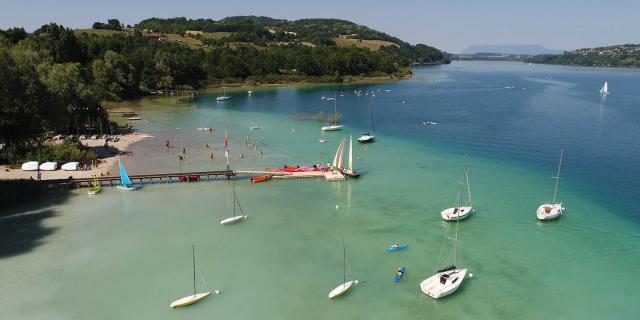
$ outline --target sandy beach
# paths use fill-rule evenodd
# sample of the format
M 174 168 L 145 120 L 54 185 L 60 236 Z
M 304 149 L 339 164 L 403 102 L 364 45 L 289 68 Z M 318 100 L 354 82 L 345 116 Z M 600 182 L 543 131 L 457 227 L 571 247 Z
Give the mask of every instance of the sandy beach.
M 126 150 L 134 143 L 153 136 L 142 133 L 132 133 L 129 134 L 113 136 L 120 139 L 116 142 L 109 142 L 109 148 L 104 150 L 104 139 L 90 140 L 92 139 L 82 140 L 82 143 L 93 150 L 97 155 L 100 163 L 90 170 L 82 171 L 65 171 L 60 169 L 53 171 L 41 171 L 41 180 L 54 179 L 65 179 L 70 177 L 77 178 L 89 178 L 95 175 L 117 175 L 117 164 L 119 159 L 125 158 L 132 154 Z M 20 169 L 12 169 L 5 165 L 0 166 L 0 179 L 5 180 L 24 179 L 37 178 L 37 171 L 23 171 Z M 64 163 L 57 163 L 59 168 Z

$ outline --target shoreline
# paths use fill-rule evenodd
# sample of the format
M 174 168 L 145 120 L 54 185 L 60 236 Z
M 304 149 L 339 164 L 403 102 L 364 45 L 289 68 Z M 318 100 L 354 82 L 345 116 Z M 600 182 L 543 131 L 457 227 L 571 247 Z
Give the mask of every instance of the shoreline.
M 386 83 L 410 79 L 413 75 L 409 73 L 408 75 L 398 76 L 388 76 L 362 77 L 354 78 L 348 81 L 338 82 L 327 82 L 319 81 L 321 82 L 309 81 L 281 81 L 274 83 L 259 83 L 251 84 L 247 82 L 240 82 L 224 83 L 217 85 L 208 85 L 202 89 L 194 90 L 199 92 L 199 93 L 214 92 L 220 91 L 220 89 L 261 88 L 268 88 L 272 87 L 276 88 L 285 87 L 294 87 L 307 85 L 312 86 L 319 86 L 348 84 Z
M 77 178 L 90 178 L 94 175 L 98 176 L 112 174 L 117 171 L 117 161 L 124 158 L 132 154 L 128 150 L 132 144 L 154 136 L 148 134 L 136 132 L 134 133 L 113 136 L 121 139 L 117 142 L 110 142 L 108 151 L 103 149 L 104 139 L 89 140 L 82 140 L 82 144 L 92 149 L 97 155 L 100 163 L 90 170 L 80 171 L 65 171 L 60 169 L 63 163 L 58 163 L 58 169 L 54 171 L 41 171 L 41 180 L 66 179 L 70 177 Z M 20 169 L 12 169 L 7 165 L 0 165 L 0 180 L 6 180 L 37 179 L 37 171 L 24 171 Z

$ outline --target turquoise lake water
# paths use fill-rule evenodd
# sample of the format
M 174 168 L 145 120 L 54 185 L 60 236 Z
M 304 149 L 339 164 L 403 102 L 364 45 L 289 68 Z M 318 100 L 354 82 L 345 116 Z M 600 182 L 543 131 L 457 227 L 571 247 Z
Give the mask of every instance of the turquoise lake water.
M 331 85 L 256 89 L 251 98 L 243 91 L 227 92 L 233 99 L 217 104 L 215 94 L 201 95 L 193 104 L 181 107 L 141 106 L 139 130 L 156 136 L 132 146 L 133 155 L 124 160 L 129 174 L 224 169 L 222 144 L 225 128 L 229 134 L 232 168 L 257 169 L 286 165 L 308 165 L 331 160 L 342 135 L 354 134 L 354 139 L 367 129 L 368 106 L 372 103 L 377 143 L 354 146 L 355 166 L 364 175 L 358 180 L 330 183 L 320 179 L 280 181 L 252 184 L 246 179 L 236 181 L 236 190 L 248 219 L 240 224 L 221 227 L 218 222 L 233 212 L 231 182 L 222 180 L 198 183 L 145 185 L 137 192 L 124 193 L 108 188 L 98 196 L 87 198 L 85 189 L 16 210 L 21 214 L 0 218 L 0 309 L 6 319 L 328 319 L 544 319 L 636 319 L 640 280 L 635 274 L 640 262 L 640 182 L 640 71 L 484 62 L 455 62 L 449 65 L 413 69 L 416 75 L 430 79 L 378 84 L 339 86 Z M 420 293 L 419 282 L 449 262 L 446 257 L 452 243 L 445 237 L 456 225 L 443 222 L 438 212 L 454 204 L 458 183 L 462 178 L 466 154 L 476 212 L 460 224 L 459 266 L 467 267 L 474 277 L 466 280 L 457 294 L 435 301 Z M 167 304 L 190 293 L 192 283 L 191 244 L 210 288 L 223 292 L 189 308 L 171 310 Z M 559 195 L 567 210 L 559 220 L 541 223 L 534 217 L 538 205 L 552 198 L 554 173 L 561 148 L 566 150 Z M 318 144 L 321 122 L 292 120 L 295 114 L 331 113 L 334 105 L 320 98 L 338 93 L 338 111 L 344 115 L 345 131 L 326 133 L 328 143 Z M 342 237 L 346 239 L 348 278 L 362 281 L 345 296 L 331 302 L 326 295 L 343 280 Z M 400 283 L 393 283 L 394 267 L 405 265 L 408 273 Z M 383 249 L 396 242 L 411 244 L 407 250 L 390 253 Z M 354 89 L 379 90 L 375 98 L 354 95 Z M 608 81 L 611 94 L 603 99 L 598 92 L 603 82 Z M 254 150 L 243 145 L 247 135 L 258 146 Z M 176 152 L 187 149 L 184 163 L 178 162 Z M 216 127 L 213 133 L 198 132 L 197 127 Z M 164 140 L 170 140 L 174 148 L 164 149 Z M 437 126 L 424 126 L 423 121 L 437 121 Z

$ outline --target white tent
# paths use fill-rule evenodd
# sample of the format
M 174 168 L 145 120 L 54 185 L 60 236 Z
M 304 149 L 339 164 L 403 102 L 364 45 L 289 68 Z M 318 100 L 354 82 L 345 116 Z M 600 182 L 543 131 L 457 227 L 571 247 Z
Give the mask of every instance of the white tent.
M 37 171 L 39 166 L 39 163 L 36 161 L 31 161 L 24 163 L 21 167 L 23 171 Z
M 57 162 L 46 162 L 42 164 L 41 164 L 39 168 L 43 171 L 52 171 L 57 170 L 58 166 L 57 167 Z
M 70 163 L 66 163 L 61 166 L 61 169 L 67 171 L 78 171 L 79 169 L 79 162 L 68 162 Z

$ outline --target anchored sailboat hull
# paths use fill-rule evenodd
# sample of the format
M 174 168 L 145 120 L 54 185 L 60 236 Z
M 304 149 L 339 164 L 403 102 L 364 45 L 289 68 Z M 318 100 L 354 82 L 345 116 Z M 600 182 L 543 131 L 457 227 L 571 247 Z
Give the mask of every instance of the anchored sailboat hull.
M 224 225 L 236 223 L 247 218 L 247 215 L 238 215 L 240 216 L 236 216 L 225 219 L 220 222 L 221 225 Z
M 345 176 L 352 178 L 358 178 L 360 177 L 360 173 L 356 171 L 345 169 L 339 169 L 338 171 Z
M 463 207 L 454 207 L 446 209 L 441 212 L 441 217 L 445 220 L 450 221 L 461 220 L 467 218 L 473 210 L 474 209 L 470 206 L 467 206 Z
M 335 131 L 342 130 L 343 126 L 344 125 L 332 125 L 328 126 L 325 126 L 320 129 L 323 131 Z
M 361 143 L 370 143 L 375 142 L 375 136 L 367 134 L 364 134 L 358 138 L 357 141 Z
M 173 308 L 182 307 L 190 305 L 200 301 L 206 298 L 211 295 L 211 292 L 205 292 L 203 293 L 199 293 L 182 298 L 175 301 L 170 304 L 170 307 Z
M 328 295 L 329 299 L 333 299 L 340 296 L 344 294 L 351 289 L 354 285 L 358 283 L 358 280 L 354 280 L 341 284 L 332 290 Z
M 563 210 L 561 202 L 560 204 L 546 204 L 540 205 L 536 212 L 537 214 L 537 219 L 542 220 L 550 220 L 559 218 L 563 213 Z
M 436 299 L 444 297 L 453 293 L 458 290 L 465 278 L 468 269 L 454 269 L 437 273 L 434 275 L 424 280 L 419 284 L 422 292 L 432 298 Z

